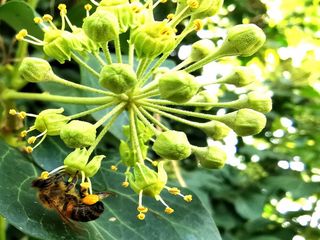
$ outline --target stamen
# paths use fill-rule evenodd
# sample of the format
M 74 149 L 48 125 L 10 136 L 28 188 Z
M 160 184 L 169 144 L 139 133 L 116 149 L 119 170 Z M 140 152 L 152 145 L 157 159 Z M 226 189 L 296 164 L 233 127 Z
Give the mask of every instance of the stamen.
M 93 191 L 92 190 L 92 185 L 91 181 L 89 177 L 86 177 L 86 179 L 89 184 L 89 192 L 91 195 Z
M 84 7 L 84 8 L 86 11 L 86 17 L 89 17 L 90 15 L 90 10 L 92 9 L 92 5 L 88 4 L 87 3 Z
M 51 15 L 47 14 L 46 14 L 42 17 L 44 21 L 49 22 L 50 26 L 54 29 L 57 30 L 57 28 L 52 21 L 53 19 L 53 17 Z
M 36 17 L 32 20 L 37 24 L 43 23 L 43 19 L 39 17 Z
M 27 130 L 23 130 L 20 134 L 21 137 L 25 137 L 28 133 L 36 129 L 35 128 L 33 125 L 32 127 L 31 127 Z
M 172 20 L 173 19 L 175 15 L 172 13 L 171 13 L 167 15 L 167 19 L 170 20 Z
M 23 29 L 19 31 L 16 35 L 16 39 L 19 41 L 24 40 L 24 39 L 28 34 L 27 30 L 25 29 Z
M 138 219 L 140 220 L 144 220 L 145 218 L 145 214 L 143 213 L 139 213 L 137 216 Z
M 28 144 L 34 144 L 34 142 L 35 142 L 37 138 L 34 136 L 30 137 L 27 139 Z
M 24 146 L 24 151 L 29 154 L 31 154 L 33 152 L 33 148 L 30 146 L 26 146 L 25 148 Z
M 37 136 L 40 136 L 38 137 L 42 136 L 41 140 L 33 147 L 33 149 L 37 148 L 44 140 L 46 137 L 47 130 L 44 131 L 44 132 Z
M 177 195 L 181 195 L 180 190 L 178 188 L 174 187 L 166 189 L 168 190 L 170 194 Z
M 41 179 L 47 179 L 49 177 L 50 173 L 46 171 L 43 171 L 40 176 Z
M 65 165 L 58 167 L 53 170 L 49 172 L 49 175 L 51 175 L 57 172 L 63 171 L 66 167 Z
M 197 19 L 193 21 L 194 25 L 194 29 L 195 31 L 199 31 L 203 29 L 204 25 L 203 21 L 201 19 Z
M 99 3 L 93 0 L 90 0 L 90 2 L 96 6 L 99 6 Z
M 66 5 L 64 4 L 60 4 L 59 3 L 58 8 L 60 10 L 61 22 L 62 20 L 61 27 L 61 31 L 64 31 L 65 29 L 65 17 L 67 13 Z
M 161 197 L 162 196 L 158 196 L 158 201 L 159 199 L 161 203 L 165 206 L 167 207 L 165 208 L 169 208 L 169 207 L 166 203 Z
M 169 207 L 166 207 L 165 209 L 165 213 L 168 214 L 172 214 L 174 211 L 175 210 Z
M 142 204 L 143 190 L 140 190 L 139 195 L 139 205 L 137 206 L 144 206 Z
M 186 195 L 182 198 L 187 202 L 191 202 L 192 200 L 192 195 Z
M 129 185 L 129 183 L 126 179 L 123 183 L 122 181 L 122 187 L 127 188 Z
M 117 171 L 118 169 L 116 165 L 111 165 L 110 168 L 112 171 Z
M 187 2 L 188 6 L 192 9 L 196 9 L 199 8 L 199 2 L 196 0 L 187 0 Z

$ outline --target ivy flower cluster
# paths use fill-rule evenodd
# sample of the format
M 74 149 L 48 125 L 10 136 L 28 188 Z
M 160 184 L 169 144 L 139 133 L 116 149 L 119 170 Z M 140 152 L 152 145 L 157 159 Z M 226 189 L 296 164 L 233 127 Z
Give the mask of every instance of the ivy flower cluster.
M 257 78 L 250 70 L 243 67 L 235 67 L 232 73 L 217 80 L 201 84 L 192 73 L 213 61 L 229 56 L 251 56 L 263 45 L 266 37 L 260 28 L 252 24 L 242 24 L 230 28 L 221 46 L 217 47 L 211 40 L 199 40 L 193 44 L 190 56 L 172 69 L 161 67 L 164 62 L 188 34 L 202 29 L 208 17 L 215 15 L 223 4 L 223 0 L 176 0 L 176 8 L 163 21 L 155 20 L 153 13 L 158 4 L 165 4 L 166 0 L 151 1 L 103 0 L 99 2 L 93 1 L 85 6 L 86 15 L 80 28 L 72 24 L 67 15 L 66 5 L 59 4 L 61 26 L 56 26 L 53 21 L 53 17 L 47 14 L 42 17 L 35 17 L 34 22 L 39 24 L 44 33 L 43 39 L 39 39 L 29 34 L 26 29 L 22 29 L 16 36 L 18 40 L 41 46 L 48 57 L 61 63 L 73 60 L 95 77 L 100 87 L 96 88 L 79 84 L 57 76 L 53 71 L 49 62 L 40 58 L 28 57 L 23 60 L 19 69 L 21 77 L 26 81 L 36 83 L 53 82 L 94 94 L 92 97 L 76 97 L 34 93 L 18 92 L 9 89 L 4 95 L 4 99 L 25 99 L 95 106 L 85 111 L 72 115 L 64 114 L 64 109 L 46 109 L 37 114 L 24 113 L 13 109 L 9 113 L 20 118 L 31 117 L 35 119 L 32 126 L 21 132 L 21 137 L 27 137 L 26 151 L 30 153 L 48 136 L 59 136 L 65 144 L 73 150 L 64 160 L 63 166 L 50 172 L 65 171 L 71 174 L 82 173 L 81 186 L 86 186 L 91 194 L 92 190 L 90 178 L 96 174 L 100 167 L 102 160 L 107 157 L 103 155 L 93 156 L 96 148 L 122 112 L 127 112 L 130 123 L 122 128 L 126 139 L 121 140 L 119 149 L 120 155 L 119 164 L 126 166 L 125 177 L 122 186 L 131 188 L 138 196 L 137 218 L 143 220 L 148 209 L 143 204 L 143 196 L 152 197 L 163 204 L 165 213 L 170 214 L 175 211 L 161 198 L 161 193 L 165 190 L 174 195 L 179 196 L 186 202 L 191 202 L 192 195 L 183 195 L 178 188 L 167 186 L 167 176 L 163 160 L 180 161 L 194 154 L 196 160 L 204 168 L 217 169 L 224 166 L 226 159 L 226 152 L 217 146 L 200 147 L 192 145 L 184 132 L 171 129 L 161 119 L 169 119 L 198 129 L 214 140 L 222 140 L 233 130 L 239 137 L 257 134 L 265 127 L 266 119 L 264 113 L 271 111 L 271 98 L 259 92 L 252 91 L 231 102 L 219 102 L 218 98 L 206 90 L 205 86 L 213 84 L 231 84 L 237 87 L 242 87 L 250 84 Z M 81 120 L 85 116 L 107 109 L 107 113 L 100 119 L 94 123 Z M 213 115 L 209 110 L 219 107 L 231 109 L 229 113 L 222 115 Z M 119 37 L 127 32 L 128 52 L 124 52 Z M 101 66 L 93 68 L 84 60 L 89 56 L 95 58 Z M 115 48 L 115 57 L 109 50 L 110 45 Z M 185 27 L 179 32 L 176 28 L 178 24 Z M 159 156 L 160 161 L 153 160 L 151 156 Z M 113 165 L 111 170 L 117 170 L 117 165 Z

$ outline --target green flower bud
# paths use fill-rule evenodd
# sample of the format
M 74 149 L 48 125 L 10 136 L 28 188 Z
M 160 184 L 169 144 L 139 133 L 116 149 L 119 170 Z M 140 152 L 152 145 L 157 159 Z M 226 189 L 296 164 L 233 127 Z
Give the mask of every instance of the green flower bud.
M 193 62 L 196 61 L 198 61 L 204 58 L 215 51 L 215 45 L 211 40 L 207 39 L 202 39 L 192 44 L 192 48 L 190 58 Z
M 172 50 L 175 44 L 175 37 L 176 37 L 174 29 L 168 25 L 164 22 L 146 22 L 145 24 L 140 26 L 133 30 L 131 37 L 131 43 L 134 44 L 137 56 L 140 58 L 153 58 L 163 53 L 166 53 Z
M 103 155 L 99 155 L 97 156 L 96 156 L 87 163 L 84 170 L 86 178 L 87 177 L 93 177 L 97 172 L 100 168 L 101 166 L 101 162 L 105 156 Z
M 99 48 L 97 44 L 90 39 L 89 38 L 85 33 L 82 28 L 74 28 L 72 33 L 69 33 L 68 36 L 68 40 L 72 49 L 76 51 L 81 52 L 86 51 L 92 53 L 97 52 Z
M 75 148 L 81 148 L 93 145 L 95 141 L 96 137 L 96 129 L 94 125 L 85 121 L 73 120 L 67 124 L 62 127 L 60 133 L 60 137 L 68 147 Z
M 265 115 L 259 112 L 255 111 L 251 109 L 244 108 L 234 112 L 232 112 L 223 116 L 218 116 L 220 121 L 224 123 L 235 131 L 237 135 L 242 136 L 254 135 L 260 133 L 265 126 L 266 124 L 266 119 Z
M 191 152 L 191 146 L 189 142 L 185 133 L 183 132 L 176 131 L 172 130 L 168 130 L 170 131 L 163 132 L 157 136 L 152 148 L 157 154 L 163 158 L 173 160 L 181 160 L 186 158 L 190 156 Z
M 198 128 L 200 129 L 210 137 L 215 140 L 220 140 L 226 137 L 229 133 L 231 129 L 223 123 L 213 120 L 208 122 L 199 124 Z
M 120 33 L 126 32 L 129 27 L 133 24 L 134 18 L 134 14 L 131 6 L 128 0 L 115 0 L 117 1 L 111 0 L 103 0 L 99 3 L 99 8 L 98 6 L 97 10 L 104 9 L 102 10 L 107 10 L 113 13 L 117 18 L 120 30 Z
M 107 41 L 114 40 L 119 34 L 119 26 L 118 21 L 116 17 L 112 12 L 105 10 L 99 10 L 84 19 L 84 22 L 82 27 L 87 36 L 95 42 L 102 43 L 109 42 Z
M 62 127 L 65 126 L 70 119 L 67 117 L 61 114 L 64 110 L 65 109 L 61 108 L 59 109 L 48 109 L 41 112 L 40 112 L 36 118 L 34 125 L 35 129 L 36 129 L 41 132 L 43 132 L 47 131 L 46 135 L 52 136 L 59 135 Z
M 266 39 L 264 32 L 257 26 L 253 24 L 241 24 L 233 27 L 228 30 L 227 36 L 219 50 L 214 54 L 218 58 L 226 56 L 242 56 L 246 57 L 252 55 L 260 49 L 264 43 Z
M 212 169 L 219 169 L 223 167 L 227 159 L 227 155 L 226 155 L 225 151 L 224 151 L 218 147 L 214 146 L 211 146 L 207 147 L 194 147 L 193 149 L 193 153 L 194 153 L 196 158 L 200 163 L 202 167 Z
M 163 162 L 158 163 L 158 173 L 153 170 L 142 164 L 138 163 L 134 166 L 134 171 L 133 175 L 131 172 L 125 174 L 128 176 L 129 184 L 130 182 L 130 187 L 137 193 L 139 193 L 142 189 L 144 195 L 152 197 L 156 197 L 159 196 L 167 181 L 167 175 L 163 167 Z
M 218 102 L 218 99 L 216 95 L 214 95 L 207 90 L 204 90 L 200 92 L 195 96 L 191 99 L 191 102 L 209 103 L 211 103 L 213 104 Z M 197 107 L 198 110 L 203 110 L 208 111 L 212 109 L 214 107 L 210 106 L 206 106 L 208 107 Z
M 84 170 L 89 158 L 89 154 L 85 148 L 82 149 L 78 148 L 77 148 L 67 156 L 64 160 L 64 164 L 66 167 L 66 171 L 71 174 L 75 174 L 78 171 L 84 171 Z
M 52 69 L 49 63 L 45 60 L 39 58 L 31 57 L 27 57 L 23 59 L 19 68 L 19 73 L 22 79 L 29 82 L 39 82 L 46 81 L 50 79 L 52 74 L 53 74 Z
M 220 80 L 218 82 L 230 84 L 234 85 L 238 87 L 242 87 L 250 84 L 253 82 L 257 81 L 256 75 L 255 74 L 252 70 L 251 68 L 243 67 L 237 67 L 233 72 Z
M 218 13 L 218 12 L 221 8 L 223 4 L 224 0 L 213 0 L 211 5 L 207 10 L 197 14 L 193 15 L 192 14 L 192 19 L 204 19 L 204 18 L 213 16 Z
M 180 103 L 189 101 L 198 91 L 200 87 L 200 86 L 197 82 L 194 76 L 184 71 L 169 71 L 161 76 L 158 81 L 159 83 L 159 89 L 161 97 L 168 100 L 175 102 L 179 102 Z
M 200 19 L 207 17 L 212 16 L 218 12 L 218 11 L 221 7 L 223 3 L 223 0 L 178 0 L 177 2 L 177 6 L 175 15 L 180 14 L 178 13 L 184 12 L 183 15 L 184 18 L 189 16 L 192 15 L 196 15 L 198 19 L 199 18 L 202 18 Z M 186 7 L 188 9 L 185 11 Z
M 272 102 L 271 97 L 266 94 L 259 91 L 253 91 L 247 94 L 247 99 L 248 103 L 247 108 L 249 108 L 263 113 L 267 113 L 271 111 L 272 109 Z
M 125 92 L 129 90 L 134 87 L 137 81 L 136 73 L 134 71 L 131 66 L 127 64 L 115 63 L 113 64 L 104 66 L 101 71 L 100 74 L 99 82 L 101 86 L 115 93 L 120 94 Z
M 51 31 L 46 31 L 44 35 L 44 41 L 45 43 L 43 47 L 43 50 L 46 55 L 55 59 L 61 63 L 65 63 L 65 59 L 70 61 L 71 57 L 71 49 L 72 49 L 69 41 L 68 40 L 68 35 L 65 31 L 57 30 L 49 30 Z

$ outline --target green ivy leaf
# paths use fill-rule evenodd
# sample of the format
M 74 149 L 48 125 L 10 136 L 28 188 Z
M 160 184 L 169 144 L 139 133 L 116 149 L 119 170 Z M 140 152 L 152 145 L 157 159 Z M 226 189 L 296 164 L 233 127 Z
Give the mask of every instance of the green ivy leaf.
M 40 28 L 33 20 L 37 15 L 35 11 L 26 3 L 23 1 L 12 0 L 1 6 L 0 7 L 0 20 L 2 20 L 8 24 L 10 26 L 17 32 L 21 30 L 22 29 L 27 29 L 30 34 L 36 37 L 41 38 L 43 37 L 43 33 Z
M 158 202 L 149 198 L 144 198 L 144 204 L 150 209 L 144 221 L 141 221 L 136 218 L 137 196 L 129 189 L 122 188 L 120 185 L 124 178 L 124 174 L 119 172 L 114 173 L 109 170 L 110 166 L 118 157 L 111 154 L 107 154 L 107 160 L 104 160 L 101 170 L 93 179 L 94 191 L 113 191 L 115 195 L 108 198 L 104 201 L 105 207 L 105 211 L 99 219 L 93 222 L 87 223 L 76 223 L 73 228 L 65 224 L 55 212 L 43 208 L 36 198 L 36 190 L 30 187 L 32 180 L 36 178 L 42 170 L 33 161 L 23 154 L 0 141 L 0 189 L 1 193 L 0 200 L 0 214 L 7 218 L 8 222 L 27 234 L 40 239 L 87 239 L 91 240 L 118 239 L 164 239 L 169 240 L 188 239 L 195 240 L 204 239 L 221 240 L 215 224 L 209 214 L 204 208 L 196 197 L 189 204 L 174 196 L 168 196 L 168 194 L 163 194 L 163 198 L 167 201 L 169 205 L 175 209 L 175 213 L 169 216 L 163 213 L 163 206 Z M 43 153 L 37 156 L 46 157 L 51 156 L 51 161 L 55 163 L 57 154 L 60 154 L 57 147 L 51 147 L 48 145 L 46 153 Z

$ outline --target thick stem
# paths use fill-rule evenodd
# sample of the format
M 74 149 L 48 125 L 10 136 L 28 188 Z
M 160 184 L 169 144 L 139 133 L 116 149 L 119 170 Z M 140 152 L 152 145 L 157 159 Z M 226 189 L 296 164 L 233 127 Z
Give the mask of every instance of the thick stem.
M 106 63 L 101 57 L 99 53 L 100 52 L 94 52 L 93 54 L 96 58 L 100 64 L 101 66 L 105 66 L 106 64 Z
M 148 120 L 141 112 L 136 106 L 137 105 L 133 105 L 133 108 L 139 119 L 154 132 L 155 135 L 157 135 L 161 132 L 155 128 Z
M 86 111 L 81 112 L 73 115 L 69 116 L 70 119 L 76 119 L 93 113 L 96 112 L 100 111 L 107 108 L 111 107 L 111 106 L 116 104 L 115 100 L 111 100 L 110 103 L 105 104 L 95 108 L 90 109 Z
M 109 102 L 115 98 L 109 97 L 69 97 L 56 95 L 52 95 L 47 93 L 25 93 L 17 92 L 12 90 L 8 90 L 4 92 L 2 96 L 4 100 L 15 99 L 35 100 L 44 101 L 55 102 L 66 103 L 84 105 L 84 104 L 89 105 L 100 105 L 105 104 Z
M 137 76 L 139 80 L 139 83 L 141 83 L 141 79 L 140 79 L 142 75 L 149 65 L 150 63 L 150 59 L 148 58 L 142 58 L 139 63 L 137 71 Z
M 186 182 L 185 181 L 182 176 L 179 165 L 178 166 L 178 161 L 172 160 L 171 159 L 171 163 L 176 177 L 181 187 L 182 187 L 186 188 L 187 186 Z
M 6 238 L 6 223 L 5 218 L 0 215 L 0 239 L 1 239 L 5 240 Z
M 139 106 L 139 110 L 152 122 L 157 126 L 159 126 L 162 130 L 167 131 L 170 129 L 165 126 L 158 120 L 145 110 L 144 108 L 140 107 Z
M 75 83 L 72 82 L 59 77 L 57 75 L 53 75 L 51 79 L 48 81 L 59 83 L 65 85 L 65 86 L 74 88 L 82 90 L 96 93 L 111 96 L 116 96 L 113 93 L 98 89 L 94 88 L 79 84 Z
M 120 103 L 109 112 L 102 118 L 93 125 L 97 128 L 103 124 L 111 117 L 118 112 L 123 110 L 125 105 L 128 103 L 125 102 L 121 102 L 123 103 Z
M 145 106 L 146 109 L 155 113 L 157 113 L 163 116 L 184 124 L 194 127 L 198 127 L 199 125 L 199 123 L 197 122 L 190 121 L 176 116 L 169 113 L 167 113 L 157 109 L 151 107 L 147 107 Z
M 86 69 L 93 75 L 98 78 L 99 78 L 100 74 L 97 72 L 86 63 L 80 58 L 76 55 L 76 54 L 72 53 L 71 54 L 72 59 L 76 61 L 78 64 Z
M 104 44 L 101 44 L 101 47 L 103 51 L 108 64 L 112 64 L 112 58 L 109 50 L 108 43 L 108 42 Z
M 173 113 L 187 116 L 191 117 L 195 117 L 203 119 L 214 120 L 220 121 L 219 120 L 224 116 L 216 116 L 209 114 L 198 113 L 190 111 L 177 109 L 168 107 L 162 106 L 157 105 L 148 103 L 147 102 L 143 102 L 144 107 L 146 108 L 148 107 L 154 110 L 155 109 L 157 109 Z
M 106 124 L 97 137 L 93 145 L 92 144 L 88 150 L 89 155 L 91 155 L 96 147 L 108 131 L 118 117 L 121 113 L 124 110 L 122 109 L 118 109 L 118 111 L 114 113 L 114 114 L 108 123 Z
M 118 63 L 122 63 L 121 47 L 119 36 L 118 34 L 117 36 L 114 40 L 115 48 L 116 55 Z
M 158 96 L 159 94 L 159 90 L 157 89 L 153 90 L 150 91 L 146 92 L 145 92 L 139 95 L 133 97 L 133 99 L 137 100 L 140 99 L 151 97 Z
M 136 150 L 137 154 L 138 160 L 141 164 L 144 164 L 144 161 L 140 144 L 138 137 L 138 133 L 137 129 L 136 118 L 134 110 L 134 107 L 130 106 L 129 110 L 130 128 L 130 134 L 133 151 Z

